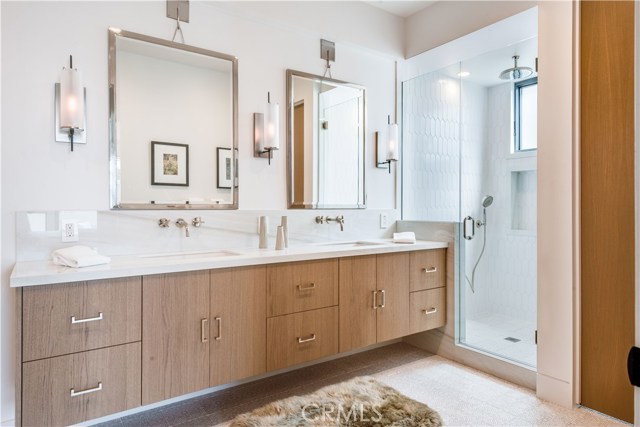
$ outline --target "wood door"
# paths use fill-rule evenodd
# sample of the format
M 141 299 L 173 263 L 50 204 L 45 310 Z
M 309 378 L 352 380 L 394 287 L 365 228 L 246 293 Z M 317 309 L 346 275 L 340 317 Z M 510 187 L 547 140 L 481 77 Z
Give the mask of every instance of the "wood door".
M 377 309 L 377 341 L 381 342 L 405 336 L 410 334 L 410 304 L 409 295 L 410 291 L 409 278 L 410 253 L 405 253 L 377 255 L 377 277 L 378 303 L 385 306 Z
M 581 136 L 580 149 L 581 173 L 580 196 L 581 234 L 580 262 L 581 274 L 581 404 L 628 422 L 633 422 L 634 414 L 633 403 L 634 391 L 628 380 L 626 369 L 626 359 L 629 349 L 634 343 L 634 275 L 634 226 L 636 219 L 634 211 L 634 2 L 616 1 L 582 1 L 580 11 L 581 26 L 580 45 Z
M 134 343 L 28 362 L 23 364 L 23 387 L 22 402 L 23 426 L 60 426 L 73 424 L 140 406 L 140 342 Z
M 209 323 L 210 283 L 209 270 L 184 273 L 143 276 L 143 319 L 142 374 L 142 405 L 178 396 L 209 387 Z
M 369 256 L 347 257 L 339 259 L 339 325 L 340 329 L 339 338 L 340 343 L 339 348 L 341 353 L 376 343 L 376 314 L 374 294 L 376 290 L 376 255 Z
M 271 265 L 267 266 L 267 316 L 270 317 L 337 305 L 338 301 L 338 259 L 327 259 L 323 260 Z
M 266 266 L 255 266 L 242 268 L 212 270 L 211 274 L 210 343 L 210 386 L 215 386 L 266 372 Z
M 293 143 L 294 170 L 293 183 L 293 205 L 302 205 L 313 202 L 310 200 L 305 200 L 305 128 L 304 124 L 305 120 L 305 110 L 304 99 L 295 104 L 294 108 L 293 125 L 294 138 Z

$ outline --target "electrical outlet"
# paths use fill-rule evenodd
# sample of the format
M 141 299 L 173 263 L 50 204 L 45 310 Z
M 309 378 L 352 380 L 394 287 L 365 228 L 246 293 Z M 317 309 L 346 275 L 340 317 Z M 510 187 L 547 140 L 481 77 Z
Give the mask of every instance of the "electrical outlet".
M 381 229 L 385 229 L 388 228 L 388 218 L 387 214 L 380 214 L 380 227 Z
M 61 226 L 61 232 L 62 242 L 74 242 L 79 240 L 78 229 L 78 223 L 75 221 L 65 221 Z

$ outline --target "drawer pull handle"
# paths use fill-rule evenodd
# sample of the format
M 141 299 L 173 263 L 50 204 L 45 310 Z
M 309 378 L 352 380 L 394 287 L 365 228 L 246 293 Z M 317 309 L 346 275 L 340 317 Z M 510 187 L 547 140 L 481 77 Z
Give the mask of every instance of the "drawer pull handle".
M 311 334 L 308 338 L 304 338 L 300 337 L 297 338 L 298 343 L 303 343 L 313 341 L 316 339 L 316 334 Z
M 76 317 L 75 316 L 71 316 L 71 324 L 76 324 L 90 322 L 95 321 L 99 321 L 104 319 L 103 312 L 99 312 L 98 316 L 89 318 L 80 319 L 76 319 Z
M 207 343 L 208 341 L 208 339 L 206 331 L 209 319 L 208 318 L 205 318 L 201 319 L 201 342 L 203 343 Z
M 384 308 L 386 303 L 386 296 L 385 291 L 384 289 L 379 291 L 382 295 L 382 302 L 380 306 L 379 304 L 379 308 Z
M 76 392 L 74 387 L 70 391 L 70 396 L 73 397 L 91 393 L 101 391 L 102 389 L 102 382 L 99 382 L 97 386 L 96 387 L 83 390 L 79 391 Z
M 221 340 L 222 336 L 222 324 L 221 326 L 222 321 L 221 317 L 215 317 L 216 322 L 217 320 L 218 329 L 218 333 L 216 338 L 215 336 L 215 340 Z
M 315 289 L 316 286 L 315 283 L 311 283 L 307 285 L 297 285 L 297 289 L 302 292 L 305 291 L 309 291 Z
M 433 266 L 435 267 L 425 268 L 422 269 L 424 273 L 432 273 L 437 272 L 437 267 Z
M 374 291 L 376 290 L 372 291 L 372 307 L 375 311 L 378 307 L 377 302 L 377 295 L 378 291 Z
M 431 309 L 425 310 L 424 311 L 427 316 L 428 315 L 437 313 L 437 308 L 433 307 L 429 308 Z

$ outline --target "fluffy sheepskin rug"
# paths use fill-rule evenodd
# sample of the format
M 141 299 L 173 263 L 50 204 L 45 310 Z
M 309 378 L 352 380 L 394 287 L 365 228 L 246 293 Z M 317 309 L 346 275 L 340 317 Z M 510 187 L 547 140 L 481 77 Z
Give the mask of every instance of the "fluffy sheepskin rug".
M 425 427 L 435 427 L 443 425 L 440 415 L 426 405 L 406 397 L 394 389 L 382 384 L 370 377 L 360 377 L 349 381 L 325 387 L 311 394 L 292 397 L 271 403 L 249 413 L 240 415 L 231 422 L 231 427 L 311 426 L 318 427 L 339 426 L 362 427 L 366 426 Z

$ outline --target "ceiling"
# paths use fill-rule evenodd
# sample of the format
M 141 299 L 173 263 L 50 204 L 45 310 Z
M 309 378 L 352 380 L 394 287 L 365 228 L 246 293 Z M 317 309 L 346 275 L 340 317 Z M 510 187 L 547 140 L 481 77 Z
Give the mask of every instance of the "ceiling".
M 404 0 L 363 0 L 367 3 L 371 5 L 384 10 L 390 13 L 404 18 L 408 17 L 425 8 L 435 3 L 435 0 L 412 0 L 408 1 Z

